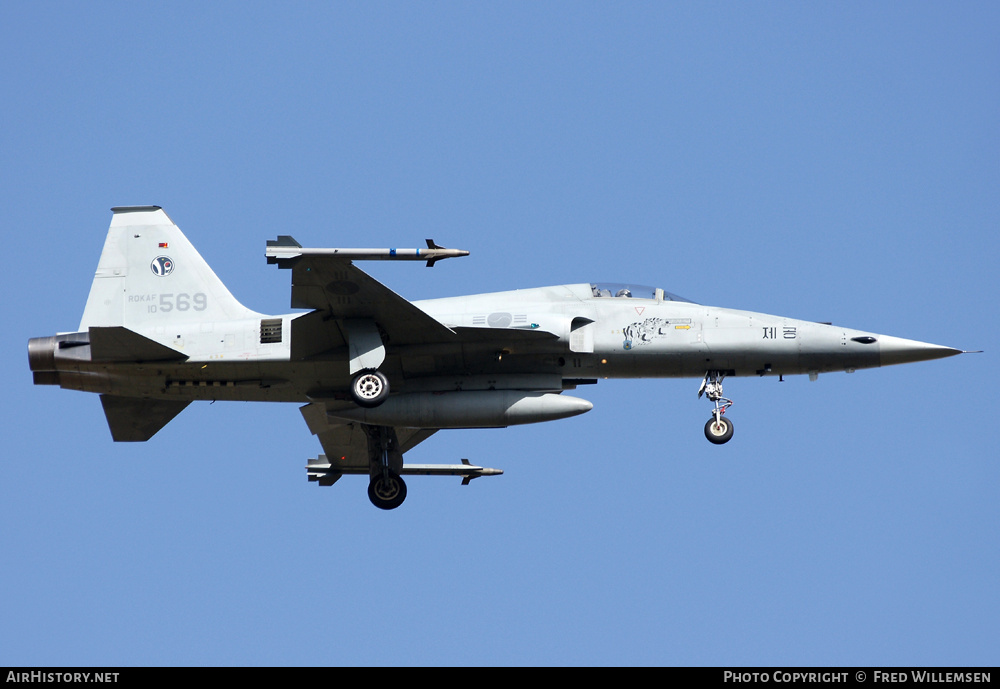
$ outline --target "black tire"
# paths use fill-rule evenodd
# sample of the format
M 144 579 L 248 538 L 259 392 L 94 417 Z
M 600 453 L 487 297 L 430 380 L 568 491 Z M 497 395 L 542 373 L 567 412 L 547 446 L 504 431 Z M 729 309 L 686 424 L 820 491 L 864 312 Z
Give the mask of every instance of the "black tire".
M 362 407 L 371 408 L 379 406 L 389 397 L 389 383 L 385 375 L 377 370 L 369 369 L 360 372 L 354 379 L 351 386 L 351 393 L 355 403 Z
M 714 415 L 706 424 L 704 429 L 706 438 L 714 444 L 720 445 L 726 443 L 732 438 L 734 431 L 733 425 L 731 421 L 725 417 L 721 417 L 718 426 L 716 422 Z
M 379 472 L 371 479 L 368 489 L 369 498 L 373 505 L 384 510 L 396 509 L 405 499 L 407 491 L 405 482 L 396 473 L 390 472 L 385 476 Z

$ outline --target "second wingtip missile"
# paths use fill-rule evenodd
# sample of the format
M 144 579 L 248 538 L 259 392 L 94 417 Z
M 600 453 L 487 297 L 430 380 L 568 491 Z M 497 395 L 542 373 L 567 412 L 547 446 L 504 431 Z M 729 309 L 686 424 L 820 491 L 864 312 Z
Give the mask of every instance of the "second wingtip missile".
M 324 256 L 342 258 L 348 260 L 415 260 L 426 261 L 427 267 L 432 267 L 436 261 L 448 258 L 465 256 L 469 255 L 469 251 L 438 246 L 431 238 L 426 240 L 427 248 L 304 248 L 290 236 L 280 236 L 275 240 L 268 240 L 265 255 L 269 264 L 277 264 L 281 267 L 288 267 L 297 259 L 309 256 Z
M 471 480 L 484 476 L 494 476 L 503 475 L 504 471 L 500 469 L 485 467 L 474 465 L 466 458 L 461 458 L 461 464 L 403 464 L 400 471 L 400 475 L 425 475 L 434 476 L 449 475 L 462 477 L 462 485 L 468 485 Z M 308 460 L 307 469 L 308 476 L 310 481 L 318 482 L 322 486 L 328 486 L 334 484 L 343 474 L 370 474 L 370 467 L 363 465 L 347 465 L 330 462 L 325 455 L 321 455 L 317 458 Z

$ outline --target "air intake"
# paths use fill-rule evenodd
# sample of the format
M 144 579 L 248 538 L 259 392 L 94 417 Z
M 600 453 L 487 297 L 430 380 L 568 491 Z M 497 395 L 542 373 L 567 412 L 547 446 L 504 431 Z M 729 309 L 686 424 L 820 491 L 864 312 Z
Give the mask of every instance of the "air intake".
M 260 329 L 260 344 L 282 343 L 282 319 L 276 318 L 274 319 L 262 319 Z

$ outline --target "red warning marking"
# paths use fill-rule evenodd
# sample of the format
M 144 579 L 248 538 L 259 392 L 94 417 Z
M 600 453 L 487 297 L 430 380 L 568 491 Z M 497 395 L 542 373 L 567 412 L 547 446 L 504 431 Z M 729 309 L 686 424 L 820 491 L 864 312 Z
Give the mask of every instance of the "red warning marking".
M 645 307 L 640 307 L 636 306 L 638 307 L 634 307 L 637 313 L 637 314 L 641 315 L 645 309 Z

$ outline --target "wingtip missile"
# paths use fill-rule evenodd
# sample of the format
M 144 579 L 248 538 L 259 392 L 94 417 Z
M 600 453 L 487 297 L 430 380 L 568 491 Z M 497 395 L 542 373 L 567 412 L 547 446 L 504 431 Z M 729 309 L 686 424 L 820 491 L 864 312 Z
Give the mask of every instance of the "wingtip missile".
M 468 256 L 469 252 L 465 250 L 453 249 L 448 249 L 437 244 L 431 239 L 426 239 L 427 249 L 417 251 L 421 252 L 420 258 L 427 258 L 426 267 L 432 267 L 436 261 L 446 258 Z
M 427 249 L 423 251 L 421 258 L 427 258 L 426 267 L 432 267 L 436 261 L 446 258 L 466 256 L 470 254 L 467 250 L 449 249 L 439 245 L 432 239 L 426 239 Z
M 465 250 L 444 248 L 437 244 L 431 239 L 425 240 L 428 248 L 304 248 L 289 236 L 279 236 L 277 240 L 268 240 L 265 253 L 268 264 L 278 263 L 280 267 L 290 267 L 295 260 L 304 257 L 333 257 L 352 261 L 359 260 L 413 260 L 426 261 L 427 267 L 433 267 L 434 263 L 447 258 L 468 256 L 470 252 Z
M 474 465 L 466 458 L 461 458 L 461 464 L 403 464 L 399 475 L 458 476 L 462 477 L 462 485 L 468 485 L 471 480 L 484 476 L 496 476 L 503 475 L 504 471 L 500 469 L 485 467 Z M 309 459 L 306 467 L 309 481 L 318 482 L 322 486 L 330 486 L 345 474 L 370 474 L 370 468 L 366 465 L 353 465 L 338 463 L 331 463 L 324 454 L 317 458 Z

